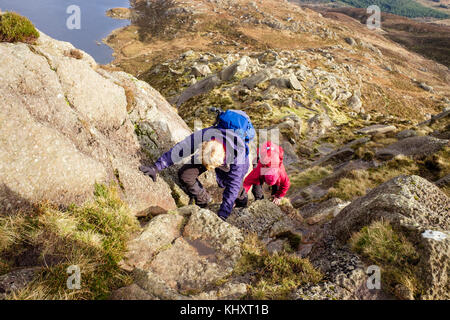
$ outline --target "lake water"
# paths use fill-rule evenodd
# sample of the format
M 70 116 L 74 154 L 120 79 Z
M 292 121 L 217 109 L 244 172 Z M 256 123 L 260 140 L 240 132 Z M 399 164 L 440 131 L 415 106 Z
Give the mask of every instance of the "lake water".
M 106 16 L 106 11 L 111 8 L 118 7 L 129 7 L 129 0 L 0 0 L 0 9 L 3 11 L 14 11 L 29 18 L 39 30 L 56 39 L 70 42 L 76 47 L 92 55 L 97 62 L 101 64 L 106 64 L 113 60 L 112 54 L 113 50 L 101 41 L 114 30 L 128 25 L 130 21 L 113 19 Z M 77 5 L 80 9 L 80 29 L 76 29 L 70 30 L 67 26 L 67 21 L 74 11 L 67 13 L 67 8 L 72 5 Z

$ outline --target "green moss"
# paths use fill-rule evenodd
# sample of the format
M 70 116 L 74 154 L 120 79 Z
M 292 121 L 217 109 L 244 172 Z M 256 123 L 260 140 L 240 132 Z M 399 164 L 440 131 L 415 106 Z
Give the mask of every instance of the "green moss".
M 39 33 L 32 24 L 29 19 L 18 14 L 13 12 L 8 12 L 0 16 L 0 41 L 13 42 L 20 42 L 33 43 L 40 37 Z

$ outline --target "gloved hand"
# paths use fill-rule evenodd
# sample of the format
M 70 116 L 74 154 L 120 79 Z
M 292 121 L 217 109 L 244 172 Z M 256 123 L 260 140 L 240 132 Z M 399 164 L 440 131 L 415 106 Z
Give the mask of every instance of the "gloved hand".
M 277 205 L 280 205 L 282 200 L 281 198 L 276 197 L 275 196 L 272 200 L 273 203 Z
M 155 166 L 140 166 L 140 171 L 141 171 L 146 175 L 152 178 L 153 181 L 156 182 L 156 179 L 158 171 Z

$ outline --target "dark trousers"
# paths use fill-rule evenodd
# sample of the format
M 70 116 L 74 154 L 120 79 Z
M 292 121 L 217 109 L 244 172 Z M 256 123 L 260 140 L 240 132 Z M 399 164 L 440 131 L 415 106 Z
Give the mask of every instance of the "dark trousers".
M 255 198 L 255 200 L 262 200 L 264 199 L 263 184 L 262 182 L 260 185 L 253 185 L 252 190 L 252 192 Z M 275 185 L 271 187 L 271 192 L 273 197 L 278 191 L 278 186 Z
M 206 207 L 211 200 L 211 196 L 207 190 L 203 186 L 199 180 L 198 177 L 202 174 L 207 171 L 206 167 L 201 164 L 184 164 L 178 172 L 178 176 L 184 190 L 188 194 L 190 198 L 194 200 L 197 205 L 201 207 Z M 245 190 L 242 186 L 238 197 L 235 202 L 236 207 L 246 207 L 248 203 L 248 196 L 245 191 Z

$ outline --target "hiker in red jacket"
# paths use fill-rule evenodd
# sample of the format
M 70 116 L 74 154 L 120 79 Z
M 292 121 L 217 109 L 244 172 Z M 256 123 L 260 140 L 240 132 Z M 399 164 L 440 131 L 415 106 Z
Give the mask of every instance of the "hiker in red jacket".
M 290 181 L 283 164 L 284 150 L 279 146 L 269 141 L 269 142 L 264 143 L 258 151 L 258 163 L 256 167 L 247 177 L 244 181 L 243 187 L 247 193 L 253 185 L 252 192 L 256 200 L 260 200 L 264 199 L 264 195 L 262 186 L 265 183 L 272 187 L 273 202 L 278 205 L 281 203 L 281 199 L 285 196 L 290 187 Z

